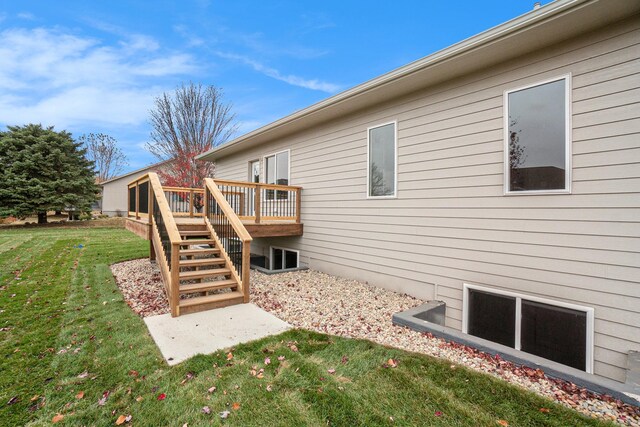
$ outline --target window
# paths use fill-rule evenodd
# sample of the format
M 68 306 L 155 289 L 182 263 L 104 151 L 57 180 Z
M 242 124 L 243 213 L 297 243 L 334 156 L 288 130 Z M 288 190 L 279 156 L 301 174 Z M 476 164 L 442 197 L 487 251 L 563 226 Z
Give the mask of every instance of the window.
M 249 162 L 249 182 L 255 183 L 259 183 L 260 181 L 260 162 L 259 160 L 256 160 Z
M 593 367 L 593 335 L 594 313 L 592 308 L 548 300 L 540 298 L 464 284 L 463 309 L 463 332 L 504 345 L 581 370 L 592 373 Z
M 283 248 L 271 247 L 271 255 L 270 259 L 271 263 L 271 270 L 280 270 L 298 268 L 299 264 L 299 252 L 294 250 L 288 249 Z
M 367 129 L 368 130 L 368 197 L 395 197 L 396 195 L 396 135 L 396 123 L 394 122 Z
M 271 155 L 265 157 L 265 183 L 270 184 L 285 185 L 289 185 L 289 150 L 287 150 Z M 286 199 L 289 192 L 283 191 L 266 190 L 266 196 L 267 200 L 280 199 Z
M 505 194 L 519 194 L 535 192 L 544 193 L 570 192 L 571 174 L 570 160 L 571 156 L 570 107 L 570 75 L 561 78 L 526 87 L 505 92 Z

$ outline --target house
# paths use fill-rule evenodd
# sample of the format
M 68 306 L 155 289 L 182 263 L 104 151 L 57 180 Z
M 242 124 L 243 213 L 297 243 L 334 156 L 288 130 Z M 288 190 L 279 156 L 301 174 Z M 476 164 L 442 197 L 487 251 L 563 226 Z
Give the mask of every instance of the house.
M 152 171 L 156 171 L 158 167 L 163 163 L 161 162 L 112 178 L 101 183 L 102 191 L 101 210 L 103 214 L 111 216 L 127 216 L 128 208 L 128 202 L 127 198 L 129 193 L 128 188 L 129 182 Z
M 429 300 L 446 302 L 446 326 L 604 378 L 623 383 L 640 347 L 640 6 L 637 0 L 559 0 L 283 118 L 203 154 L 199 158 L 216 162 L 218 179 L 302 186 L 301 217 L 305 233 L 290 237 L 252 237 L 251 254 L 264 255 L 280 269 L 303 265 L 332 274 L 353 278 Z M 280 199 L 272 190 L 268 197 L 272 204 Z

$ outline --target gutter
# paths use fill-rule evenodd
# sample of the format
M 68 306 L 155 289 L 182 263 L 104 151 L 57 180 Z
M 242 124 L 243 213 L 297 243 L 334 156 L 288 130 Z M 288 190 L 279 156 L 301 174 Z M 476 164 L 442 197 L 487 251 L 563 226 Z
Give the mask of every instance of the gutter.
M 243 142 L 264 134 L 321 111 L 391 83 L 396 80 L 409 76 L 425 68 L 433 66 L 461 55 L 528 27 L 582 4 L 596 2 L 600 0 L 557 0 L 553 2 L 471 37 L 439 51 L 349 89 L 259 128 L 227 143 L 196 156 L 197 160 L 203 160 L 213 154 L 221 153 Z

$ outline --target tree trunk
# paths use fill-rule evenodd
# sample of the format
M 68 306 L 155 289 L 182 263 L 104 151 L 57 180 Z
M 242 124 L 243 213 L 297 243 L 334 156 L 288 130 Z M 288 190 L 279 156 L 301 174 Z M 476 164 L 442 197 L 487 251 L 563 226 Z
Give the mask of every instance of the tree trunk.
M 47 222 L 47 213 L 46 211 L 44 212 L 38 212 L 38 224 L 46 224 Z

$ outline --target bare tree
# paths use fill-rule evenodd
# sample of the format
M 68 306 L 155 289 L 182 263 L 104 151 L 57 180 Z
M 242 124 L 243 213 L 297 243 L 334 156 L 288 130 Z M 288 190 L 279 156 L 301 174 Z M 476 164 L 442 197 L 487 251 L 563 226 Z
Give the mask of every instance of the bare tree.
M 88 135 L 82 135 L 77 140 L 85 147 L 87 151 L 86 155 L 87 159 L 94 162 L 97 175 L 98 182 L 103 182 L 116 176 L 122 172 L 124 167 L 128 164 L 126 157 L 117 145 L 117 141 L 112 137 L 108 135 L 100 133 L 96 134 L 91 133 Z
M 152 142 L 146 144 L 147 150 L 160 160 L 168 163 L 158 172 L 165 184 L 170 185 L 193 187 L 200 186 L 204 177 L 212 177 L 214 172 L 214 164 L 210 162 L 196 161 L 196 156 L 228 141 L 237 130 L 235 115 L 231 112 L 231 104 L 224 103 L 222 90 L 213 86 L 191 83 L 178 86 L 173 95 L 165 93 L 155 100 L 155 108 L 150 111 L 152 128 L 151 137 Z

